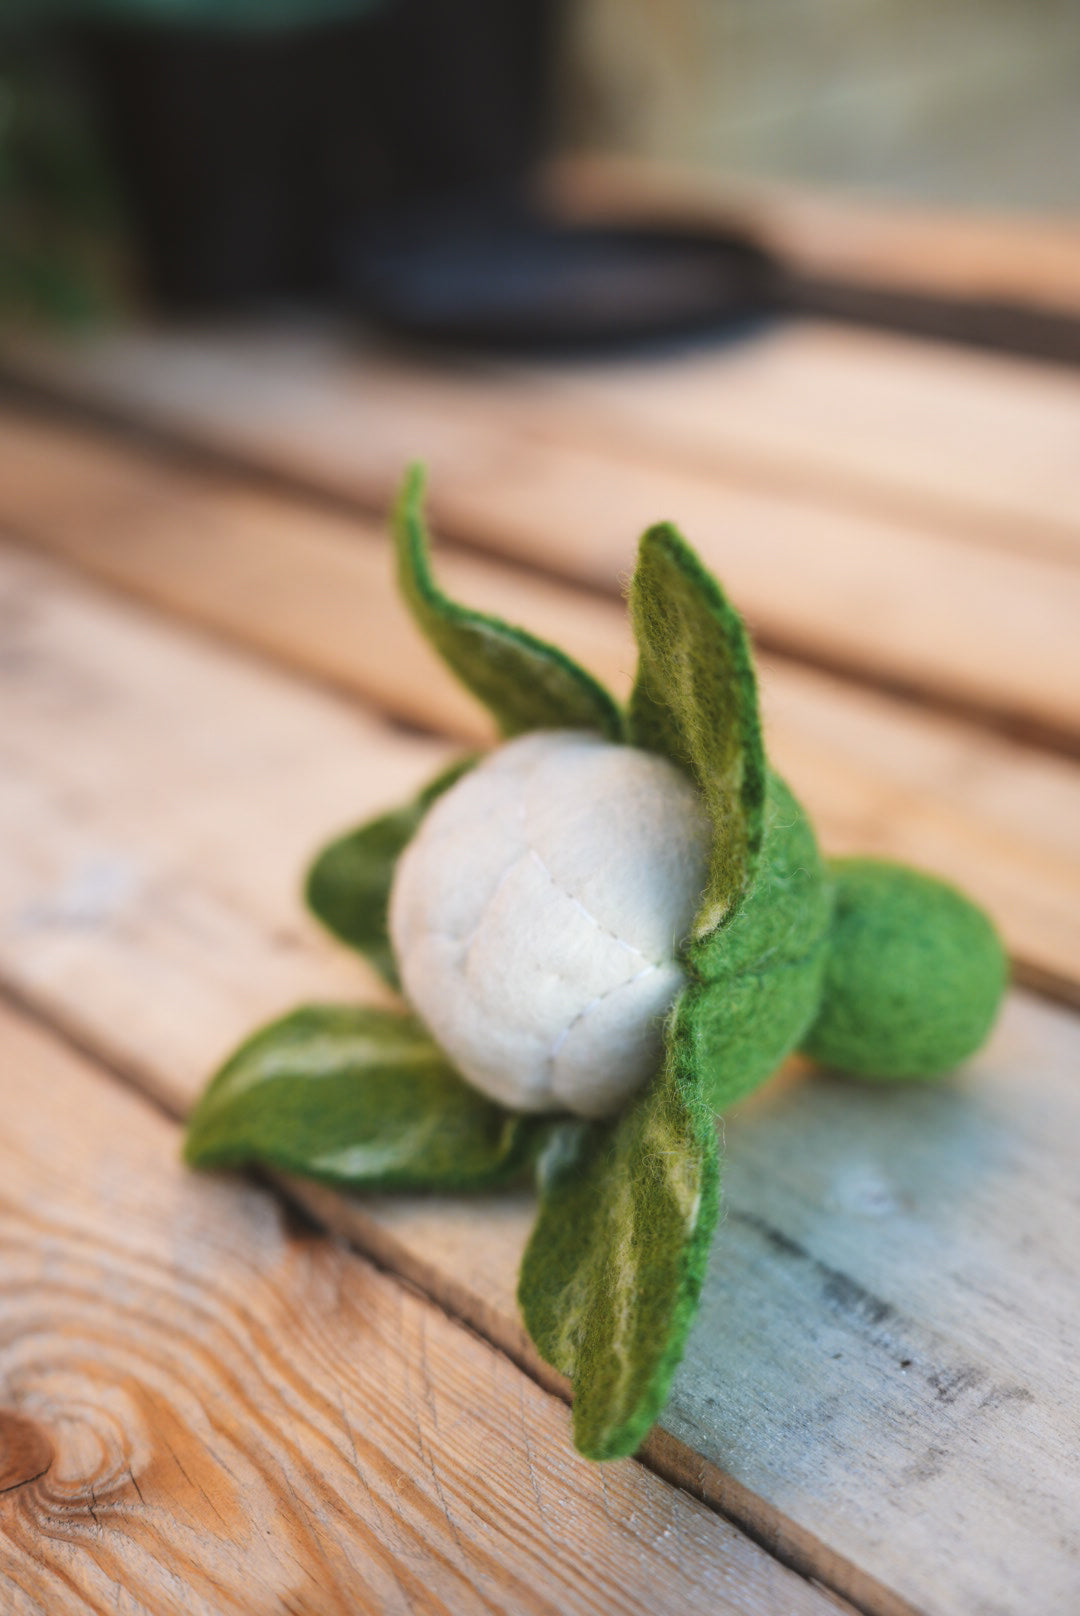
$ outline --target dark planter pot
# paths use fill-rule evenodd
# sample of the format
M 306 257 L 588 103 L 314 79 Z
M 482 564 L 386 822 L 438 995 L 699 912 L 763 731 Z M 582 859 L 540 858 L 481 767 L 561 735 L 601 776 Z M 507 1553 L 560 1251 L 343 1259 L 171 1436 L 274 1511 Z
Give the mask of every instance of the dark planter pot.
M 103 128 L 139 239 L 149 288 L 158 299 L 172 306 L 225 306 L 336 290 L 345 248 L 365 222 L 457 199 L 487 204 L 519 187 L 543 139 L 556 0 L 390 0 L 368 17 L 289 29 L 228 31 L 219 28 L 117 24 L 83 28 L 76 39 L 99 98 Z
M 774 306 L 774 266 L 752 242 L 657 229 L 568 226 L 528 205 L 526 178 L 543 145 L 560 0 L 385 0 L 368 17 L 287 29 L 234 31 L 205 27 L 94 26 L 77 36 L 100 96 L 104 129 L 139 238 L 148 288 L 159 303 L 178 310 L 243 308 L 295 296 L 331 302 L 391 331 L 420 341 L 535 350 L 614 346 L 698 333 L 740 331 Z

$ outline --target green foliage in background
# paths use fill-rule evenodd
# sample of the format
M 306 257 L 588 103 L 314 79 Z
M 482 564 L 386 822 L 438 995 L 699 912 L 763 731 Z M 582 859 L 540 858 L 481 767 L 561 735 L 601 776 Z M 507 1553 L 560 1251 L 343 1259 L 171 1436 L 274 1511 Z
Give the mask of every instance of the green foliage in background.
M 0 28 L 0 321 L 9 324 L 44 321 L 75 326 L 100 318 L 121 304 L 125 282 L 125 230 L 121 206 L 76 74 L 50 34 L 17 30 L 7 22 Z

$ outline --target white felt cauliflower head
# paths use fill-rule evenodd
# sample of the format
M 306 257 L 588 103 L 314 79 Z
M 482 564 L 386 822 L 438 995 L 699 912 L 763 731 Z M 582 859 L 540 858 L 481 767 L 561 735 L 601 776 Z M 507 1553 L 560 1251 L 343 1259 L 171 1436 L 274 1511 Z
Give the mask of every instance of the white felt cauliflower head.
M 684 980 L 676 951 L 689 932 L 706 878 L 711 829 L 698 794 L 688 778 L 659 755 L 609 743 L 585 732 L 538 731 L 501 746 L 436 802 L 398 862 L 390 903 L 390 932 L 404 990 L 431 1032 L 465 1078 L 492 1098 L 517 1110 L 566 1109 L 588 1117 L 610 1114 L 658 1070 L 662 1023 Z

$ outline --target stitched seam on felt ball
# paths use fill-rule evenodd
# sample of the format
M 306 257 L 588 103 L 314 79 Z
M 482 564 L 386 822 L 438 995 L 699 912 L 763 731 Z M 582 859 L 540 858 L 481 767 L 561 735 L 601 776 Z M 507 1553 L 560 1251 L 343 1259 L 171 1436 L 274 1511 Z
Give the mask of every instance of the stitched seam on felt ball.
M 663 968 L 663 962 L 651 961 L 642 950 L 605 925 L 573 894 L 568 891 L 556 878 L 538 851 L 533 845 L 528 833 L 528 798 L 520 798 L 516 805 L 516 812 L 523 829 L 527 854 L 531 856 L 558 893 L 570 902 L 595 929 L 624 949 L 657 969 Z
M 553 1074 L 554 1064 L 570 1033 L 604 1002 L 616 993 L 637 983 L 661 967 L 650 962 L 634 975 L 614 984 L 591 1000 L 580 1010 L 575 1013 L 553 1041 L 545 1057 L 549 1077 Z
M 651 971 L 662 969 L 677 960 L 658 962 L 650 960 L 642 950 L 603 924 L 572 894 L 559 883 L 537 850 L 528 844 L 502 873 L 485 905 L 484 911 L 475 926 L 463 937 L 443 928 L 428 928 L 428 936 L 443 936 L 460 944 L 463 956 L 463 965 L 467 967 L 469 954 L 487 919 L 490 908 L 509 878 L 526 858 L 532 858 L 558 893 L 563 897 L 599 932 L 633 955 L 645 962 L 645 967 L 634 976 L 619 983 L 592 1002 L 593 1006 L 617 988 L 639 980 Z M 586 1011 L 580 1011 L 576 1020 L 584 1015 Z
M 507 865 L 492 891 L 476 924 L 462 941 L 462 969 L 467 971 L 471 952 L 482 930 L 491 908 L 501 890 L 527 854 L 527 849 Z
M 646 962 L 650 969 L 656 970 L 671 962 L 652 962 L 643 951 L 600 922 L 572 893 L 568 892 L 554 876 L 537 850 L 529 845 L 525 855 L 531 857 L 550 881 L 560 895 L 566 899 L 581 913 L 583 917 L 601 933 L 629 952 Z M 637 980 L 636 977 L 627 980 Z M 641 972 L 639 976 L 647 973 Z

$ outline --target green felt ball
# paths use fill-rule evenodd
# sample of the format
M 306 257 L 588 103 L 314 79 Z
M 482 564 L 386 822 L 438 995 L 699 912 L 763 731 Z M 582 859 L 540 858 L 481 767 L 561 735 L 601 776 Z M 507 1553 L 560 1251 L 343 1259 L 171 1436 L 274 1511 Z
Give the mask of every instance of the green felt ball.
M 971 1055 L 987 1037 L 1001 1002 L 1007 979 L 1006 959 L 1000 939 L 984 912 L 948 884 L 915 870 L 872 859 L 844 859 L 830 862 L 836 885 L 834 915 L 820 1011 L 801 1047 L 816 1061 L 869 1078 L 931 1078 L 944 1073 Z

